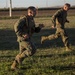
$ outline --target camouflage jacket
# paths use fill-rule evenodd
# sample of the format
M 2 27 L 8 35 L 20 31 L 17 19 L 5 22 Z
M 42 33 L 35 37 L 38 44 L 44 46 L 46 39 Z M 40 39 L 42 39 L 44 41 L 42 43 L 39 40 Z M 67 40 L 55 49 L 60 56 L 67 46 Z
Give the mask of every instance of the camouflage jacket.
M 64 28 L 65 21 L 66 23 L 67 21 L 67 11 L 66 11 L 62 9 L 58 10 L 52 17 L 52 21 L 55 27 L 56 26 L 58 29 L 59 27 Z
M 29 39 L 35 31 L 36 33 L 40 32 L 41 29 L 39 27 L 35 27 L 35 23 L 33 17 L 25 16 L 23 17 L 21 17 L 19 21 L 18 20 L 14 26 L 14 29 L 18 38 L 17 41 L 19 42 L 27 39 L 23 37 L 23 35 L 28 34 L 29 35 Z

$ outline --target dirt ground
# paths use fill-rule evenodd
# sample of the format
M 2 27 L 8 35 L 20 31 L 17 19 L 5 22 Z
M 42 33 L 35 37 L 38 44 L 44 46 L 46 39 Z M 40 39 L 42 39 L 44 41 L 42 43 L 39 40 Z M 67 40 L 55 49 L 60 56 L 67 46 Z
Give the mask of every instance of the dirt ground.
M 38 11 L 37 16 L 51 16 L 59 9 L 41 9 L 39 10 Z M 17 9 L 19 10 L 13 10 L 12 12 L 12 16 L 19 16 L 26 15 L 27 14 L 27 10 L 21 9 Z M 0 17 L 5 16 L 9 16 L 9 11 L 7 10 L 0 10 Z M 75 9 L 70 9 L 68 13 L 68 15 L 75 15 Z

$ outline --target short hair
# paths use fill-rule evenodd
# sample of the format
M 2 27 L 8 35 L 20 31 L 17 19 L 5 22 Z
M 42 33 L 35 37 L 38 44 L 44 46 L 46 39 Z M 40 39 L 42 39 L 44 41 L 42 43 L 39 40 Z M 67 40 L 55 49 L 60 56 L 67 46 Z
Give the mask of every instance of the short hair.
M 69 7 L 72 6 L 68 3 L 64 4 Z
M 28 6 L 28 10 L 30 10 L 34 11 L 36 8 L 34 6 L 30 6 L 29 8 Z

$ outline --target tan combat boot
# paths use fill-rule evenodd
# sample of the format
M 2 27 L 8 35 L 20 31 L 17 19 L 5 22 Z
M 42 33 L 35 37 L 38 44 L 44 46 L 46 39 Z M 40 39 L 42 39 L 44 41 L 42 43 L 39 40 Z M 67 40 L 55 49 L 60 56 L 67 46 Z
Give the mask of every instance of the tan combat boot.
M 20 66 L 22 64 L 21 55 L 19 54 L 16 56 L 16 60 Z
M 11 70 L 16 70 L 17 68 L 17 61 L 15 59 L 13 63 L 11 66 Z
M 66 51 L 72 51 L 72 49 L 68 47 L 66 47 Z
M 48 40 L 48 37 L 47 36 L 42 36 L 41 39 L 41 45 L 44 41 Z

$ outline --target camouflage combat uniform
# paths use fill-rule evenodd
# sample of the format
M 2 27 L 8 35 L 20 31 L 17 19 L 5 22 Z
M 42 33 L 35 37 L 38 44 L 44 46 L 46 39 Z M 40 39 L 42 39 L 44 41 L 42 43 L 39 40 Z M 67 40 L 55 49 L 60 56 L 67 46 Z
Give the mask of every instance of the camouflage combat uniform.
M 11 67 L 12 68 L 16 68 L 17 65 L 22 63 L 22 62 L 24 59 L 25 58 L 28 56 L 29 56 L 33 55 L 36 51 L 36 50 L 35 46 L 31 40 L 31 37 L 34 32 L 38 33 L 39 31 L 40 33 L 41 28 L 37 27 L 35 27 L 35 23 L 33 17 L 25 16 L 21 18 L 20 19 L 16 24 L 14 27 L 17 37 L 17 40 L 19 43 L 20 52 L 19 53 L 16 57 Z M 26 34 L 30 35 L 29 36 L 29 38 L 25 38 L 22 36 Z M 16 25 L 18 25 L 18 28 L 16 28 Z
M 61 36 L 63 42 L 67 50 L 68 47 L 69 49 L 68 37 L 64 28 L 65 21 L 66 22 L 68 22 L 67 17 L 67 12 L 65 10 L 61 9 L 57 11 L 52 17 L 52 22 L 54 25 L 55 28 L 56 26 L 56 33 L 48 36 L 44 36 L 41 38 L 41 42 L 44 42 L 46 40 L 50 40 L 55 39 Z

